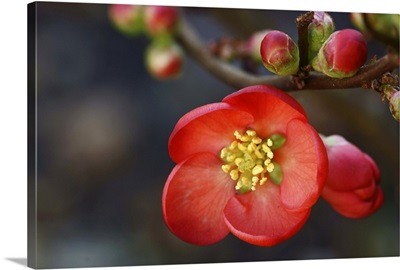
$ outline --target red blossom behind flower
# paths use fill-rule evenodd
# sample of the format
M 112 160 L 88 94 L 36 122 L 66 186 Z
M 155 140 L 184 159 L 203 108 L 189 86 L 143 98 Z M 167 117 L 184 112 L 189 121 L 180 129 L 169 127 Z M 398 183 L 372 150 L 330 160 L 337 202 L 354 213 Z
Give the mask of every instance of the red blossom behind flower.
M 202 106 L 186 114 L 178 121 L 169 139 L 169 152 L 171 157 L 177 164 L 169 175 L 163 191 L 162 202 L 164 219 L 171 232 L 186 242 L 199 245 L 209 245 L 222 240 L 230 231 L 239 238 L 254 245 L 269 246 L 277 244 L 289 238 L 299 231 L 306 221 L 324 186 L 327 170 L 327 154 L 322 141 L 318 134 L 309 124 L 303 109 L 291 96 L 273 87 L 260 85 L 247 87 L 226 97 L 222 102 Z
M 321 195 L 337 212 L 346 217 L 351 218 L 362 218 L 370 215 L 380 208 L 383 202 L 383 192 L 379 186 L 380 180 L 380 173 L 376 164 L 370 156 L 364 153 L 355 146 L 347 141 L 343 137 L 336 135 L 323 138 L 327 150 L 329 161 L 329 171 L 326 184 Z

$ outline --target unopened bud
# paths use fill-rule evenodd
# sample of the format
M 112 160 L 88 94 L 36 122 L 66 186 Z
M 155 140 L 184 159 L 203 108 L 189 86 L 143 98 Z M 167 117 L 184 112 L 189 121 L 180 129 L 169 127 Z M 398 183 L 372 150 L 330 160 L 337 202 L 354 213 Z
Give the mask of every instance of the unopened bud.
M 392 115 L 395 120 L 400 121 L 400 91 L 390 86 L 388 86 L 384 88 L 384 92 L 383 90 L 385 96 L 389 102 L 389 108 Z
M 392 39 L 398 40 L 399 38 L 400 16 L 399 14 L 374 14 L 370 13 L 372 14 L 366 14 L 365 17 L 366 21 L 367 19 L 368 24 L 373 30 L 377 32 L 381 35 Z
M 271 31 L 266 34 L 261 43 L 260 51 L 262 59 L 264 65 L 269 71 L 278 75 L 291 75 L 296 74 L 299 69 L 299 50 L 297 44 L 286 34 L 282 32 L 278 31 Z
M 127 35 L 134 35 L 142 33 L 144 28 L 143 17 L 143 6 L 136 5 L 116 4 L 112 4 L 109 8 L 109 17 L 114 26 L 121 32 Z
M 335 26 L 332 17 L 328 13 L 324 12 L 314 12 L 314 16 L 312 21 L 308 27 L 308 58 L 310 62 L 317 55 L 319 50 L 323 44 L 335 30 Z
M 167 34 L 168 35 L 173 34 L 177 26 L 179 19 L 179 13 L 177 8 L 172 6 L 146 6 L 144 12 L 144 19 L 147 30 L 150 36 L 154 36 Z
M 322 72 L 328 76 L 335 78 L 342 78 L 354 76 L 366 60 L 368 55 L 367 45 L 364 36 L 359 31 L 351 29 L 344 29 L 333 33 L 324 43 L 319 51 L 317 56 L 312 60 L 312 65 L 315 70 Z
M 151 75 L 157 79 L 163 80 L 168 79 L 173 79 L 179 77 L 182 71 L 183 63 L 183 52 L 179 45 L 173 42 L 167 43 L 160 43 L 155 40 L 148 48 L 146 51 L 145 58 L 146 67 L 148 71 Z

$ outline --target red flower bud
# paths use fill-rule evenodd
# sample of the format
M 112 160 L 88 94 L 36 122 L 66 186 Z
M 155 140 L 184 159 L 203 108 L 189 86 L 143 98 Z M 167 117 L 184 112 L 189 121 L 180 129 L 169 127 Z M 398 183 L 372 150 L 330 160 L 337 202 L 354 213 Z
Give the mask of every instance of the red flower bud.
M 360 218 L 369 216 L 377 210 L 383 203 L 383 193 L 379 185 L 380 181 L 380 173 L 376 164 L 370 156 L 364 153 L 355 146 L 347 141 L 342 137 L 337 135 L 333 135 L 328 137 L 322 137 L 327 150 L 329 163 L 328 175 L 325 186 L 322 192 L 322 196 L 337 212 L 346 217 L 353 218 Z
M 319 50 L 323 44 L 335 30 L 335 26 L 332 17 L 328 13 L 324 12 L 314 12 L 313 20 L 308 27 L 308 58 L 310 62 L 317 55 Z
M 171 42 L 167 44 L 155 41 L 147 49 L 145 57 L 145 61 L 147 69 L 152 76 L 158 79 L 171 79 L 179 77 L 181 73 L 183 65 L 183 53 L 180 47 L 176 44 Z
M 313 59 L 312 65 L 315 70 L 320 71 L 329 76 L 335 78 L 344 78 L 353 76 L 366 61 L 368 54 L 367 45 L 364 36 L 359 31 L 351 29 L 346 29 L 334 32 L 322 46 L 317 57 Z
M 142 6 L 134 5 L 116 4 L 112 4 L 109 9 L 109 17 L 111 21 L 118 30 L 125 34 L 130 35 L 140 34 L 143 30 L 144 25 L 143 24 L 143 15 L 142 17 L 143 8 Z
M 263 63 L 266 68 L 273 73 L 280 75 L 291 75 L 296 74 L 299 68 L 299 52 L 297 44 L 286 34 L 282 32 L 278 31 L 269 31 L 265 36 L 261 43 L 260 51 Z
M 176 28 L 179 18 L 179 13 L 177 7 L 167 6 L 146 6 L 144 12 L 144 19 L 149 35 L 154 36 L 162 34 L 172 34 Z

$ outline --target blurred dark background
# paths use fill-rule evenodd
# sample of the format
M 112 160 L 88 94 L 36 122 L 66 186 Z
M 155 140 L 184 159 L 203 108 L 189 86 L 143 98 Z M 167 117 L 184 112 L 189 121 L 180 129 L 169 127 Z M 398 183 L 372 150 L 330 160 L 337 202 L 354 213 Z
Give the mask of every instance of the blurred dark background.
M 161 198 L 163 186 L 174 164 L 169 158 L 167 144 L 170 133 L 178 119 L 191 109 L 208 103 L 220 101 L 224 96 L 236 90 L 220 82 L 187 56 L 183 76 L 178 80 L 164 82 L 156 81 L 144 70 L 143 53 L 149 43 L 148 38 L 143 36 L 133 38 L 124 36 L 113 27 L 108 18 L 108 5 L 37 2 L 37 144 L 38 148 L 37 179 L 37 260 L 39 268 L 114 266 L 230 262 L 395 256 L 399 256 L 399 124 L 391 117 L 387 102 L 382 102 L 378 94 L 371 90 L 357 89 L 306 91 L 291 93 L 304 107 L 313 126 L 324 135 L 340 134 L 374 158 L 381 171 L 381 180 L 386 200 L 380 210 L 368 218 L 357 220 L 348 219 L 336 214 L 328 204 L 321 200 L 315 206 L 308 221 L 297 235 L 274 247 L 259 247 L 248 244 L 231 235 L 216 244 L 204 248 L 185 243 L 169 232 L 162 219 Z M 283 11 L 191 8 L 183 8 L 184 14 L 206 42 L 224 36 L 248 37 L 255 31 L 267 28 L 284 31 L 297 41 L 296 17 L 305 12 Z M 338 29 L 352 27 L 347 13 L 330 13 Z M 381 44 L 370 42 L 370 55 L 384 56 L 385 50 Z

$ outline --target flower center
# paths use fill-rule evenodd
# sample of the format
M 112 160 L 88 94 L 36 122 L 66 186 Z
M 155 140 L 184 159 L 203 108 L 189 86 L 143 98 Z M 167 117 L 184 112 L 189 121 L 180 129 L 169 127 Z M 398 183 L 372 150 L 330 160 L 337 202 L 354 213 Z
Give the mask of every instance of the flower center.
M 257 136 L 256 131 L 252 130 L 247 130 L 244 135 L 237 131 L 234 132 L 236 139 L 228 146 L 222 149 L 220 153 L 220 158 L 226 163 L 222 165 L 222 169 L 225 173 L 229 174 L 232 180 L 237 181 L 235 189 L 242 193 L 256 190 L 256 184 L 263 185 L 268 179 L 267 175 L 274 183 L 279 185 L 282 179 L 282 172 L 280 167 L 277 163 L 273 161 L 274 154 L 273 150 L 280 148 L 285 142 L 285 137 L 279 134 L 275 134 L 265 140 Z

